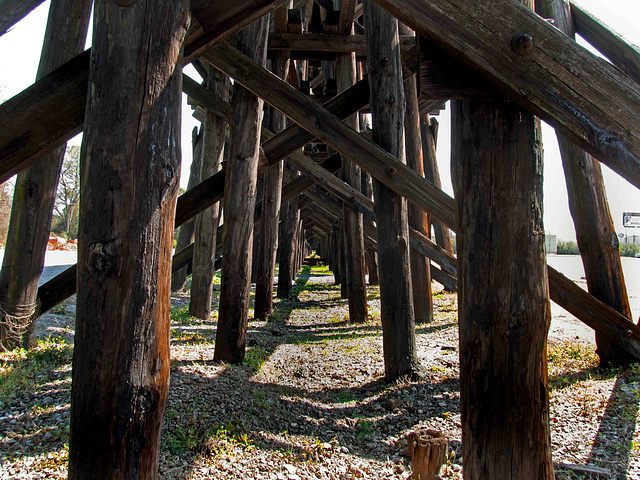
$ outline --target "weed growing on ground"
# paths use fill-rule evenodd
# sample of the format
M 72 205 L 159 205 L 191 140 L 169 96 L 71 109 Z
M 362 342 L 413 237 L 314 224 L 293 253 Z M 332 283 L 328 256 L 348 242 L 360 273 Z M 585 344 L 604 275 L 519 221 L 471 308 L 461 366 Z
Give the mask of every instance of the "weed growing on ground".
M 197 324 L 201 322 L 195 317 L 190 315 L 188 305 L 181 308 L 171 307 L 171 322 L 186 325 Z
M 245 358 L 243 364 L 244 366 L 248 367 L 253 374 L 257 373 L 261 369 L 269 355 L 268 351 L 259 345 L 255 345 L 246 351 Z
M 4 400 L 10 400 L 16 396 L 33 393 L 38 382 L 38 376 L 55 370 L 71 362 L 73 347 L 62 339 L 51 339 L 38 340 L 30 350 L 18 349 L 12 351 L 0 353 L 0 397 Z

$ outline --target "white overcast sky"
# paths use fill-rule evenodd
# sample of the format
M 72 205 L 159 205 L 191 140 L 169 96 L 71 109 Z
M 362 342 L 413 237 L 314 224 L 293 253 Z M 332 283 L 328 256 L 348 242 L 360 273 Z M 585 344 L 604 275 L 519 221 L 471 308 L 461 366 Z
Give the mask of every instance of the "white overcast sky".
M 47 0 L 8 33 L 0 37 L 0 99 L 5 100 L 20 92 L 34 81 L 39 60 L 49 5 Z M 543 132 L 545 156 L 545 214 L 544 219 L 546 231 L 563 239 L 576 239 L 569 211 L 563 172 L 553 129 L 545 125 Z M 633 44 L 640 45 L 640 0 L 576 0 L 579 4 Z M 640 191 L 603 165 L 607 193 L 617 233 L 640 234 L 640 229 L 622 229 L 622 212 L 640 212 Z M 445 190 L 452 195 L 449 171 L 450 140 L 449 113 L 444 111 L 438 118 L 441 127 L 438 145 L 438 160 Z M 183 161 L 181 185 L 186 187 L 191 157 L 191 130 L 197 122 L 190 115 L 191 111 L 183 100 Z M 197 75 L 190 66 L 189 75 Z M 79 143 L 79 139 L 75 139 L 73 143 Z

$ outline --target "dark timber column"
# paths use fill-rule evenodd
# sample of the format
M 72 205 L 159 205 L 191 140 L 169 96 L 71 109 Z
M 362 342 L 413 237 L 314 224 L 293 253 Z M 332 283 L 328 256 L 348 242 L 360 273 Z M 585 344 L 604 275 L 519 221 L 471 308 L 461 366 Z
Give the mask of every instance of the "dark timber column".
M 406 155 L 407 163 L 419 176 L 424 176 L 423 152 L 420 125 L 420 117 L 417 93 L 417 75 L 412 75 L 404 84 L 404 89 L 406 101 L 406 108 L 404 124 L 405 128 Z M 411 248 L 410 255 L 411 274 L 413 290 L 413 298 L 416 323 L 430 323 L 433 319 L 433 310 L 430 267 L 430 260 Z M 427 214 L 420 208 L 409 202 L 408 210 L 409 225 L 430 239 L 429 220 Z M 414 35 L 413 31 L 407 26 L 400 24 L 400 33 L 404 35 Z
M 263 203 L 260 228 L 260 239 L 254 313 L 254 319 L 266 320 L 273 310 L 274 273 L 276 261 L 276 253 L 278 245 L 278 231 L 280 215 L 282 186 L 283 180 L 283 162 L 280 161 L 267 169 L 264 175 L 264 184 Z M 290 56 L 288 51 L 275 52 L 273 63 L 273 73 L 286 80 L 289 76 Z M 280 112 L 271 107 L 267 128 L 273 132 L 278 133 L 286 128 L 286 117 Z M 274 11 L 274 24 L 277 32 L 286 32 L 287 26 L 287 10 L 292 3 L 287 4 Z
M 557 134 L 564 169 L 571 214 L 574 222 L 578 244 L 585 270 L 589 293 L 630 319 L 632 315 L 621 264 L 618 240 L 609 209 L 600 163 L 560 134 Z M 575 30 L 571 20 L 569 3 L 562 0 L 544 0 L 542 14 L 555 19 L 555 25 L 570 37 L 575 39 Z M 636 359 L 613 344 L 603 335 L 596 331 L 597 352 L 603 365 L 629 365 L 636 362 Z
M 0 321 L 0 349 L 18 347 L 22 338 L 23 347 L 29 346 L 29 332 L 34 328 L 28 324 L 34 321 L 38 283 L 44 263 L 45 252 L 51 225 L 52 210 L 56 196 L 57 184 L 66 146 L 65 144 L 43 155 L 37 163 L 18 175 L 16 181 L 10 222 L 0 277 L 0 299 L 3 317 Z M 81 52 L 84 48 L 92 0 L 52 0 L 48 20 L 37 78 L 40 79 Z M 14 323 L 23 325 L 11 334 L 5 325 Z
M 197 216 L 195 221 L 194 244 L 192 267 L 192 280 L 189 310 L 190 314 L 198 318 L 207 319 L 211 316 L 211 305 L 213 285 L 213 278 L 215 273 L 216 239 L 219 221 L 220 204 L 217 202 Z M 204 117 L 201 168 L 201 179 L 209 178 L 219 171 L 221 166 L 224 148 L 227 121 L 214 113 L 207 110 Z M 231 84 L 228 77 L 209 65 L 207 80 L 207 88 L 224 101 L 229 101 Z
M 343 282 L 346 286 L 346 291 L 349 304 L 349 318 L 351 323 L 361 323 L 366 321 L 368 316 L 366 292 L 363 228 L 363 215 L 344 203 L 343 207 L 344 225 L 344 237 L 345 271 Z M 338 55 L 336 63 L 338 93 L 343 91 L 355 84 L 356 76 L 355 53 L 347 53 Z M 358 190 L 361 188 L 361 175 L 360 168 L 347 158 L 342 156 L 342 175 L 345 182 Z M 359 126 L 358 114 L 356 113 L 344 120 L 348 125 L 357 130 Z
M 82 153 L 82 185 L 80 210 L 77 312 L 71 399 L 69 479 L 157 479 L 161 424 L 168 390 L 171 258 L 176 200 L 179 186 L 180 152 L 181 49 L 189 24 L 188 2 L 181 0 L 150 0 L 125 7 L 115 2 L 96 2 L 85 129 Z
M 298 197 L 286 203 L 281 209 L 281 227 L 279 244 L 280 248 L 278 284 L 277 294 L 278 298 L 283 299 L 289 298 L 292 293 L 292 281 L 295 276 L 294 267 L 294 258 L 296 243 L 297 226 L 299 221 L 300 213 L 298 207 Z
M 192 160 L 190 167 L 190 174 L 186 191 L 190 190 L 200 183 L 202 166 L 202 145 L 203 135 L 202 128 L 199 134 L 196 126 L 192 134 L 193 153 Z M 188 246 L 193 242 L 195 225 L 195 218 L 191 218 L 181 225 L 178 231 L 175 251 L 179 252 Z M 174 272 L 171 281 L 171 290 L 175 292 L 181 290 L 185 285 L 188 275 L 189 266 L 187 265 Z
M 365 259 L 369 277 L 368 276 L 369 285 L 379 285 L 379 281 L 377 257 L 377 253 L 373 248 L 366 247 L 365 252 Z M 373 190 L 371 176 L 362 169 L 361 182 L 361 189 L 363 194 L 368 198 L 373 198 Z M 370 230 L 375 228 L 372 221 L 368 219 L 363 219 L 363 224 Z
M 458 272 L 463 466 L 464 480 L 554 479 L 550 447 L 547 380 L 546 341 L 550 315 L 542 217 L 542 153 L 539 132 L 539 121 L 531 114 L 506 101 L 452 101 L 452 162 L 459 222 L 458 249 L 459 268 Z
M 430 118 L 428 114 L 423 118 L 421 118 L 421 136 L 423 147 L 424 176 L 442 190 L 442 185 L 436 155 L 438 124 L 436 118 Z M 435 233 L 436 243 L 449 253 L 453 255 L 453 247 L 451 238 L 451 234 L 448 228 L 440 222 L 434 219 L 430 219 Z M 430 238 L 430 234 L 426 236 Z
M 406 200 L 378 181 L 374 180 L 375 209 L 378 232 L 378 254 L 380 273 L 381 313 L 385 367 L 385 377 L 390 380 L 406 375 L 414 375 L 417 370 L 417 362 L 415 340 L 415 326 L 409 260 L 409 238 Z M 371 96 L 370 102 L 373 124 L 373 141 L 403 162 L 405 161 L 404 142 L 404 96 L 397 20 L 369 0 L 364 0 L 365 31 L 367 40 L 367 57 Z
M 259 155 L 259 142 L 263 101 L 236 83 L 232 102 L 234 109 L 228 164 L 226 168 L 225 184 L 234 186 L 225 190 L 224 203 L 223 254 L 219 317 L 214 358 L 217 362 L 240 363 L 244 360 L 250 293 L 253 229 L 253 221 L 256 198 L 257 171 Z M 237 35 L 237 47 L 264 67 L 266 61 L 266 47 L 269 19 L 267 15 L 244 29 Z

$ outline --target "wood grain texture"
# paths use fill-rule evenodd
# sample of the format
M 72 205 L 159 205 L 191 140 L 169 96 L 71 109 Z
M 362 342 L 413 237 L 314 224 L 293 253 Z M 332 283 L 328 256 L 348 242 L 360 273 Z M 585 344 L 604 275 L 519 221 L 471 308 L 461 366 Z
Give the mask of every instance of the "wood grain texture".
M 463 0 L 374 0 L 422 35 L 486 78 L 502 92 L 555 127 L 588 152 L 636 186 L 640 188 L 640 86 L 612 65 L 588 52 L 543 19 L 519 3 L 511 0 L 488 0 L 480 2 L 467 2 Z M 520 33 L 527 33 L 533 37 L 533 52 L 527 56 L 519 56 L 511 48 L 511 38 Z M 496 12 L 500 12 L 499 28 L 493 28 L 496 24 Z
M 88 105 L 82 157 L 83 165 L 80 213 L 77 312 L 72 377 L 69 464 L 69 479 L 103 479 L 158 478 L 158 461 L 161 425 L 167 396 L 169 371 L 170 283 L 175 204 L 179 185 L 180 155 L 180 107 L 182 48 L 190 18 L 187 1 L 148 0 L 125 8 L 113 2 L 96 3 Z
M 459 266 L 458 275 L 461 407 L 463 439 L 463 468 L 467 479 L 554 479 L 549 428 L 546 350 L 546 340 L 551 317 L 544 249 L 544 231 L 542 223 L 542 151 L 539 133 L 539 120 L 510 101 L 456 101 L 452 105 L 452 174 L 460 224 L 457 238 Z

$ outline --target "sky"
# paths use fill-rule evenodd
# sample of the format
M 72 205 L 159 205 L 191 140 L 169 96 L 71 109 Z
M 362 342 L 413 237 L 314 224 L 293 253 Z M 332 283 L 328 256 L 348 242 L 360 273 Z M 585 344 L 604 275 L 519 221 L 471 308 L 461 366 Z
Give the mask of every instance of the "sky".
M 47 18 L 50 1 L 46 1 L 9 32 L 0 37 L 0 100 L 6 100 L 30 85 L 35 79 Z M 544 186 L 544 216 L 545 230 L 563 240 L 575 240 L 575 232 L 569 211 L 564 176 L 554 130 L 546 124 L 542 127 L 545 157 Z M 640 25 L 631 22 L 640 19 L 640 0 L 576 0 L 582 7 L 593 14 L 632 44 L 640 45 Z M 622 212 L 640 212 L 640 190 L 603 165 L 605 183 L 610 209 L 617 233 L 634 234 L 640 235 L 640 229 L 624 229 L 622 225 Z M 440 125 L 437 156 L 444 190 L 453 196 L 450 178 L 450 117 L 447 109 L 437 117 Z M 191 160 L 191 131 L 198 122 L 194 119 L 183 95 L 183 121 L 182 146 L 183 154 L 181 186 L 186 188 Z M 185 72 L 194 78 L 200 79 L 193 67 L 186 67 Z M 79 145 L 81 136 L 71 142 Z

